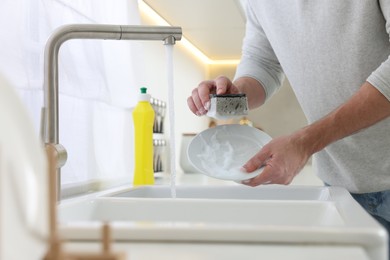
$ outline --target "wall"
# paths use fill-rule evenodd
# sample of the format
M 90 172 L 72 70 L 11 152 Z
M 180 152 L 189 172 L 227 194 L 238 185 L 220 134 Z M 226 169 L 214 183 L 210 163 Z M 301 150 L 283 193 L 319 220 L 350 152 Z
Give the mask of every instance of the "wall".
M 307 121 L 303 112 L 287 79 L 285 80 L 280 90 L 261 107 L 250 112 L 249 119 L 254 122 L 255 125 L 263 129 L 273 137 L 288 134 L 306 125 Z

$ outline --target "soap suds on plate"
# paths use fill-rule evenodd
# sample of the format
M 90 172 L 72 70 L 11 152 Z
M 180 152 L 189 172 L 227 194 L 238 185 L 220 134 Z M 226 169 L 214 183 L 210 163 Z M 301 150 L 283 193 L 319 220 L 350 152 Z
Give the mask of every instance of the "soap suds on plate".
M 229 136 L 229 132 L 225 129 L 221 127 L 220 131 L 216 131 L 210 138 L 210 140 L 201 139 L 203 150 L 197 155 L 204 170 L 207 171 L 208 176 L 228 180 L 242 180 L 254 177 L 259 173 L 254 174 L 256 175 L 246 173 L 241 171 L 241 167 L 262 148 L 255 141 L 245 136 L 237 136 L 235 137 Z

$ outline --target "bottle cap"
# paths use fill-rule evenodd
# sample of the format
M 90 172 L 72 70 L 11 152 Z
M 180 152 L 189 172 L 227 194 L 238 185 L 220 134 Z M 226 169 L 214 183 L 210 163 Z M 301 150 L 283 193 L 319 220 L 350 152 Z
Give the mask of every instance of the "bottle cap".
M 148 93 L 147 95 L 147 89 L 146 87 L 142 87 L 141 89 L 140 87 L 140 93 L 138 97 L 138 101 L 145 101 L 150 102 L 151 97 Z

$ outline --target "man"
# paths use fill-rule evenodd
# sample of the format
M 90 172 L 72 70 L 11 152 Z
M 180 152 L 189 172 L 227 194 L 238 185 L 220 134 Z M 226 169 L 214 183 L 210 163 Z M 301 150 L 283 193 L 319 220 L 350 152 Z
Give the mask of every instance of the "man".
M 289 184 L 313 154 L 313 163 L 317 174 L 326 184 L 346 187 L 363 207 L 389 230 L 390 225 L 390 57 L 389 33 L 390 29 L 390 1 L 386 0 L 373 1 L 339 0 L 318 1 L 292 0 L 248 0 L 246 12 L 247 16 L 246 35 L 243 44 L 241 61 L 237 69 L 234 82 L 222 76 L 214 80 L 201 82 L 188 99 L 188 105 L 192 112 L 199 116 L 203 115 L 208 111 L 209 93 L 225 94 L 226 93 L 247 93 L 249 108 L 259 107 L 274 93 L 281 84 L 284 73 L 288 78 L 309 122 L 307 126 L 289 135 L 275 138 L 242 167 L 247 172 L 251 172 L 261 166 L 265 166 L 263 173 L 243 184 L 254 186 L 268 183 L 277 184 Z

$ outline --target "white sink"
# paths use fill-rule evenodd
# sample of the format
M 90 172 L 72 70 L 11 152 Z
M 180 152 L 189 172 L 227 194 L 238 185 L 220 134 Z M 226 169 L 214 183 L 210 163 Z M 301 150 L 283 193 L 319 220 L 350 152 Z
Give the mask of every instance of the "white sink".
M 326 201 L 330 200 L 329 195 L 330 197 L 329 189 L 321 187 L 297 188 L 274 186 L 250 187 L 241 185 L 231 186 L 214 186 L 210 185 L 206 186 L 181 186 L 175 187 L 177 198 L 184 199 L 219 199 L 230 200 L 234 199 L 247 200 L 293 200 Z M 109 193 L 104 196 L 108 197 L 141 198 L 171 198 L 171 187 L 162 185 L 160 186 L 144 186 L 126 189 L 116 192 Z
M 60 230 L 65 239 L 82 240 L 96 240 L 100 235 L 99 228 L 104 221 L 110 221 L 113 228 L 113 238 L 119 241 L 184 241 L 240 243 L 245 242 L 257 243 L 294 244 L 337 244 L 361 246 L 372 259 L 387 259 L 387 238 L 386 231 L 363 210 L 344 189 L 333 187 L 271 186 L 253 188 L 242 186 L 189 186 L 177 187 L 177 199 L 170 198 L 170 188 L 166 186 L 141 187 L 103 195 L 95 198 L 66 200 L 59 205 Z

